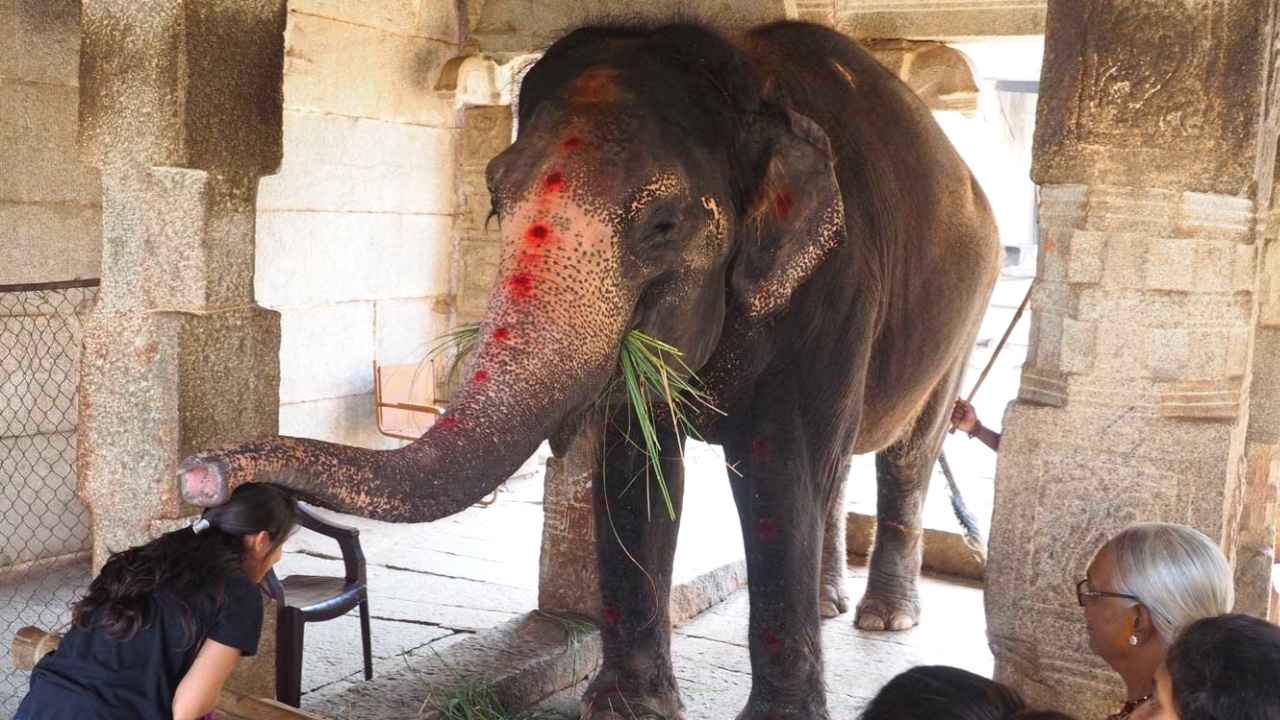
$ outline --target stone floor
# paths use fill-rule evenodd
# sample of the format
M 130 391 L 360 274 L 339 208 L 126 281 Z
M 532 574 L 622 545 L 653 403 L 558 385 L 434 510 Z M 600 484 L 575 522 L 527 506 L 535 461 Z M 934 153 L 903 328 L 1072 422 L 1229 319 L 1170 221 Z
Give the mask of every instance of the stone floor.
M 982 589 L 975 583 L 925 576 L 921 589 L 925 612 L 921 626 L 902 633 L 870 633 L 855 629 L 851 614 L 823 622 L 823 640 L 828 704 L 833 718 L 852 720 L 881 686 L 899 672 L 920 664 L 944 664 L 963 668 L 989 677 L 994 662 L 986 644 Z M 744 590 L 727 601 L 679 627 L 673 644 L 673 660 L 688 718 L 699 720 L 732 720 L 745 704 L 750 688 L 750 665 L 747 643 L 748 597 Z M 578 697 L 563 694 L 547 702 L 545 708 L 571 716 Z M 849 566 L 852 597 L 859 597 L 865 585 L 865 565 L 854 563 Z

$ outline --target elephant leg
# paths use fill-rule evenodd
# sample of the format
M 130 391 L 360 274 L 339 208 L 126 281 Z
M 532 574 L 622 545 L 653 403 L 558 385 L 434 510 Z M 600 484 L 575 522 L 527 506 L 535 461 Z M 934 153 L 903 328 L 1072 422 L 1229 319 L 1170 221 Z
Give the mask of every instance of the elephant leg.
M 728 462 L 738 468 L 747 468 L 742 477 L 731 477 L 741 520 L 750 584 L 749 649 L 752 667 L 752 689 L 746 706 L 739 715 L 739 720 L 825 720 L 827 716 L 818 602 L 826 502 L 831 493 L 818 486 L 824 478 L 795 471 L 801 465 L 793 452 L 771 441 L 760 440 L 725 443 Z
M 846 536 L 847 512 L 845 506 L 845 491 L 853 456 L 849 456 L 837 466 L 837 475 L 833 480 L 833 498 L 828 508 L 824 529 L 820 593 L 819 600 L 821 617 L 826 619 L 835 617 L 848 611 L 850 604 L 845 587 L 845 575 L 847 563 Z
M 947 429 L 962 366 L 958 365 L 938 387 L 906 436 L 876 455 L 877 481 L 877 522 L 867 587 L 856 613 L 856 625 L 863 630 L 906 630 L 917 624 L 921 610 L 918 592 L 918 583 L 923 551 L 922 513 L 930 478 Z
M 581 718 L 681 718 L 682 706 L 671 662 L 671 632 L 668 603 L 684 486 L 683 469 L 678 444 L 684 441 L 670 428 L 659 428 L 664 482 L 677 518 L 673 521 L 646 458 L 637 448 L 644 444 L 639 437 L 627 438 L 615 427 L 639 427 L 623 419 L 611 424 L 605 433 L 606 455 L 603 472 L 597 476 L 594 485 L 596 534 L 602 609 L 603 666 L 585 692 L 581 707 Z

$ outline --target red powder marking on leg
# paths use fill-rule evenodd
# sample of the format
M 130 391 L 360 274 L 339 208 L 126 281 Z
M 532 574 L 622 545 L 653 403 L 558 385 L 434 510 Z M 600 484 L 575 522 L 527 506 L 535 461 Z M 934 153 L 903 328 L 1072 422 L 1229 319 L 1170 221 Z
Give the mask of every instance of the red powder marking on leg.
M 526 273 L 519 273 L 511 277 L 507 282 L 507 287 L 513 297 L 519 300 L 527 298 L 531 295 L 533 287 L 533 277 Z
M 488 372 L 484 370 L 481 370 L 476 372 L 473 376 L 473 382 L 478 384 L 482 384 L 486 382 L 488 378 Z
M 564 181 L 562 173 L 557 170 L 548 174 L 544 181 L 544 187 L 547 193 L 551 193 L 558 192 L 563 187 Z
M 503 327 L 499 327 L 494 330 L 491 336 L 494 341 L 501 342 L 509 338 L 509 332 L 507 328 Z
M 566 151 L 571 151 L 580 147 L 582 140 L 577 136 L 571 136 L 563 141 L 561 144 L 561 148 Z
M 774 521 L 768 518 L 761 518 L 757 523 L 757 537 L 763 543 L 770 544 L 776 541 L 778 537 L 778 529 Z
M 612 626 L 617 624 L 622 618 L 622 614 L 614 605 L 607 605 L 603 611 L 603 619 L 605 620 L 606 624 Z
M 764 635 L 764 641 L 765 649 L 771 654 L 775 654 L 782 648 L 782 640 L 774 633 L 770 631 L 766 631 Z
M 781 218 L 788 218 L 795 204 L 794 198 L 790 192 L 784 190 L 779 192 L 774 196 L 773 203 L 775 211 Z
M 440 429 L 445 429 L 458 426 L 458 421 L 452 417 L 445 417 L 435 424 L 436 427 Z
M 750 452 L 753 460 L 758 461 L 766 460 L 770 454 L 771 448 L 771 444 L 765 440 L 753 440 L 750 445 Z
M 595 498 L 595 505 L 596 509 L 602 512 L 607 512 L 609 508 L 607 496 L 602 495 L 597 495 Z

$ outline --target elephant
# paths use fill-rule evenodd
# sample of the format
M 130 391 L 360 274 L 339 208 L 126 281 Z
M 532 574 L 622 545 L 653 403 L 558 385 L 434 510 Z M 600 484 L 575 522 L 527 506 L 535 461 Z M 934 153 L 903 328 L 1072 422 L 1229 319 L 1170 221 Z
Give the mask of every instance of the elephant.
M 474 353 L 448 412 L 421 438 L 400 449 L 377 451 L 297 438 L 266 438 L 197 453 L 178 469 L 181 495 L 196 505 L 218 504 L 241 481 L 275 481 L 309 503 L 387 521 L 423 522 L 459 512 L 486 496 L 547 439 L 558 456 L 580 432 L 601 440 L 602 466 L 594 481 L 604 660 L 582 699 L 583 717 L 681 716 L 682 704 L 672 666 L 668 600 L 684 478 L 680 458 L 686 432 L 656 412 L 660 462 L 676 515 L 650 511 L 644 494 L 605 480 L 643 474 L 649 457 L 638 449 L 634 406 L 599 399 L 614 377 L 623 335 L 637 329 L 681 350 L 682 377 L 695 372 L 716 409 L 692 417 L 698 434 L 723 448 L 740 520 L 749 576 L 749 645 L 753 682 L 741 719 L 826 718 L 819 605 L 843 605 L 843 544 L 834 528 L 853 454 L 876 453 L 878 520 L 866 591 L 855 615 L 859 627 L 876 630 L 908 629 L 918 621 L 922 502 L 964 368 L 999 271 L 1001 250 L 990 206 L 973 176 L 917 96 L 856 43 L 831 29 L 800 22 L 778 22 L 731 35 L 693 22 L 604 24 L 576 29 L 555 42 L 527 73 L 520 88 L 517 138 L 485 171 L 502 240 L 502 258 Z

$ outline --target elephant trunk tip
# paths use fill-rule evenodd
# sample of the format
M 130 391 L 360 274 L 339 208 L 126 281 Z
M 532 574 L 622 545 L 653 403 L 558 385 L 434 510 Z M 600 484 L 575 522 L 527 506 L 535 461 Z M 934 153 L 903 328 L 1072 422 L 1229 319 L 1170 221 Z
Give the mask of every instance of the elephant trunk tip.
M 200 507 L 210 507 L 222 504 L 229 498 L 227 474 L 216 460 L 198 454 L 184 462 L 178 471 L 180 497 L 183 502 Z

